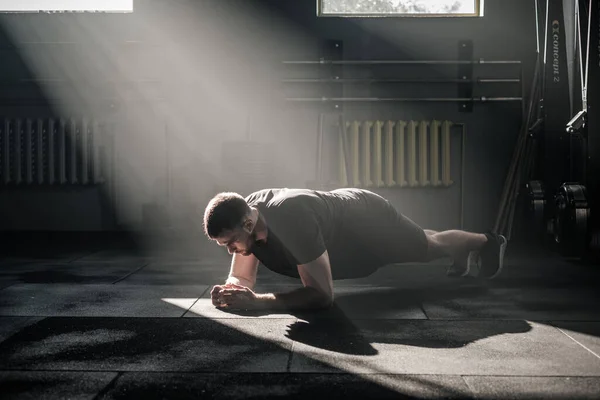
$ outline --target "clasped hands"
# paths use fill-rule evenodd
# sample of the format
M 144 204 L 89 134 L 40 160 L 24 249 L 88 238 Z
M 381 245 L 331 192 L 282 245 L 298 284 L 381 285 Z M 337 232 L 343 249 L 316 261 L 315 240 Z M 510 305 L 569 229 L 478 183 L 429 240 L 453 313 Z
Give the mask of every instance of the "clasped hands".
M 222 308 L 242 310 L 247 310 L 256 308 L 257 296 L 251 289 L 243 286 L 231 283 L 225 283 L 227 284 L 214 286 L 211 293 L 212 304 L 218 308 Z

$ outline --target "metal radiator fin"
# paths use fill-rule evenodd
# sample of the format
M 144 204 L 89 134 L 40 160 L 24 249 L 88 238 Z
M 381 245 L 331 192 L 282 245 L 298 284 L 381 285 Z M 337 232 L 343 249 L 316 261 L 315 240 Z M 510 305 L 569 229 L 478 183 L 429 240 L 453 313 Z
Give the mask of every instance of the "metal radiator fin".
M 106 129 L 95 119 L 87 118 L 78 119 L 52 118 L 0 118 L 0 185 L 87 185 L 104 183 L 106 174 L 106 155 L 113 153 L 106 147 L 111 145 Z
M 447 187 L 453 184 L 451 177 L 451 144 L 450 129 L 453 123 L 449 121 L 374 121 L 368 120 L 347 122 L 345 128 L 345 133 L 349 146 L 347 155 L 349 159 L 348 165 L 350 170 L 346 172 L 346 163 L 342 137 L 338 140 L 339 180 L 340 186 L 366 187 Z

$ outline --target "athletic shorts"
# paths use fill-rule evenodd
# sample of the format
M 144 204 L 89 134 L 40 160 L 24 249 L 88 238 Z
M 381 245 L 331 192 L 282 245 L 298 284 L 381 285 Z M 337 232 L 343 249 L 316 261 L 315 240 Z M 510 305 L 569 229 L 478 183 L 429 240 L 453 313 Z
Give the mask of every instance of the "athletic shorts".
M 356 215 L 341 222 L 343 233 L 337 243 L 331 245 L 328 249 L 334 279 L 347 279 L 364 277 L 371 274 L 381 267 L 390 264 L 414 262 L 423 262 L 427 260 L 428 242 L 424 230 L 412 220 L 400 212 L 387 200 L 373 192 L 362 190 L 361 193 L 367 206 L 365 212 Z

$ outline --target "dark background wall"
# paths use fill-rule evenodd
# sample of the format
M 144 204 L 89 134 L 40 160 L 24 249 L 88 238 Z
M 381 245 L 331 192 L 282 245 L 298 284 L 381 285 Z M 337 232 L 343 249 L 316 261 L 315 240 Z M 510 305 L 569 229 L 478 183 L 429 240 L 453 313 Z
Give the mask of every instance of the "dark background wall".
M 456 60 L 459 41 L 472 40 L 475 59 L 521 61 L 527 88 L 535 56 L 535 26 L 533 2 L 518 0 L 486 0 L 484 18 L 317 18 L 315 0 L 263 0 L 151 1 L 136 1 L 134 14 L 42 14 L 4 15 L 0 20 L 0 81 L 0 117 L 91 116 L 114 124 L 115 156 L 114 177 L 109 184 L 89 187 L 0 187 L 0 230 L 64 230 L 95 231 L 144 227 L 151 205 L 165 205 L 175 221 L 185 221 L 198 228 L 198 212 L 217 190 L 249 191 L 254 185 L 304 187 L 315 178 L 317 120 L 320 109 L 318 104 L 301 105 L 286 103 L 283 98 L 304 93 L 281 83 L 281 78 L 310 76 L 310 70 L 282 67 L 281 60 L 318 59 L 323 40 L 341 40 L 345 59 Z M 457 103 L 375 103 L 346 105 L 343 110 L 346 120 L 380 119 L 449 120 L 467 126 L 464 173 L 461 177 L 459 131 L 453 131 L 453 187 L 442 189 L 376 189 L 416 221 L 432 229 L 456 228 L 460 225 L 461 187 L 466 230 L 485 230 L 492 226 L 509 162 L 521 122 L 521 104 L 517 102 L 477 103 L 471 112 L 461 112 Z M 437 85 L 368 87 L 346 86 L 343 90 L 346 96 L 433 97 L 457 97 L 456 85 Z M 455 66 L 346 68 L 343 75 L 370 77 L 457 77 Z M 239 170 L 250 157 L 248 151 L 229 143 L 249 140 L 260 144 L 251 154 L 267 153 L 267 162 L 254 183 L 240 177 Z M 475 66 L 475 77 L 515 78 L 521 73 L 518 66 Z M 477 86 L 475 96 L 521 96 L 519 84 Z M 325 160 L 334 159 L 335 148 L 326 145 Z M 226 155 L 236 156 L 236 164 L 222 162 Z

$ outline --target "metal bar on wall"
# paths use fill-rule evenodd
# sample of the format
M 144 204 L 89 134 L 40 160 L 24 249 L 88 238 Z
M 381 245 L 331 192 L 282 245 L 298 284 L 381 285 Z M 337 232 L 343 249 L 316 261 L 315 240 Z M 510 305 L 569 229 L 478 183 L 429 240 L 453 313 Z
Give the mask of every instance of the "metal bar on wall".
M 110 187 L 110 199 L 112 199 L 113 205 L 116 206 L 117 202 L 117 198 L 118 192 L 117 192 L 115 175 L 117 168 L 118 157 L 116 145 L 116 127 L 114 121 L 110 125 L 110 131 L 108 134 L 108 142 L 109 150 L 108 148 L 109 158 L 108 163 L 109 167 L 109 171 L 108 176 Z
M 360 140 L 360 155 L 359 160 L 361 160 L 363 165 L 359 166 L 361 172 L 363 173 L 361 179 L 362 185 L 368 187 L 372 187 L 373 183 L 371 179 L 371 153 L 372 155 L 371 147 L 371 143 L 370 132 L 373 122 L 371 121 L 363 121 L 362 123 L 358 122 L 356 123 L 362 128 L 359 132 Z
M 19 185 L 22 181 L 22 177 L 21 174 L 22 170 L 21 165 L 22 167 L 22 123 L 20 119 L 17 119 L 13 128 L 14 138 L 14 156 L 13 160 L 14 182 Z
M 440 170 L 440 165 L 439 161 L 440 155 L 440 133 L 441 121 L 433 120 L 431 124 L 430 145 L 430 151 L 431 157 L 430 161 L 431 175 L 431 185 L 438 188 L 442 183 L 439 172 Z
M 384 126 L 385 122 L 377 120 L 374 124 L 373 129 L 374 130 L 373 135 L 374 140 L 373 149 L 374 157 L 373 162 L 376 167 L 374 173 L 374 187 L 384 187 L 383 176 L 384 169 L 381 167 L 384 165 L 383 152 L 383 140 L 382 142 L 383 135 L 382 130 Z
M 522 97 L 495 97 L 469 98 L 374 98 L 368 97 L 350 98 L 295 98 L 286 98 L 286 101 L 305 102 L 483 102 L 497 102 L 504 101 L 508 102 L 513 101 L 523 101 Z
M 478 60 L 328 60 L 322 59 L 320 60 L 308 60 L 286 61 L 282 61 L 283 64 L 296 65 L 311 65 L 328 64 L 351 65 L 415 65 L 426 64 L 441 65 L 445 64 L 449 65 L 468 64 L 517 64 L 515 65 L 521 64 L 521 61 L 515 60 L 490 60 L 490 61 L 482 59 Z
M 465 163 L 466 155 L 465 157 L 466 143 L 466 123 L 455 123 L 454 126 L 458 126 L 462 127 L 461 136 L 461 177 L 460 200 L 460 229 L 464 229 L 464 201 L 465 197 L 464 193 L 465 189 L 465 169 L 466 171 Z
M 418 140 L 419 154 L 418 166 L 419 174 L 419 183 L 422 187 L 430 185 L 430 180 L 428 180 L 428 166 L 427 164 L 428 152 L 430 149 L 428 145 L 428 129 L 430 125 L 430 121 L 421 121 L 419 124 Z
M 450 129 L 453 124 L 449 121 L 444 121 L 442 124 L 441 140 L 442 156 L 442 184 L 445 186 L 449 186 L 454 183 L 451 178 L 451 142 Z
M 77 184 L 78 177 L 77 170 L 77 164 L 78 142 L 79 131 L 74 119 L 71 119 L 69 124 L 70 144 L 70 172 L 70 184 Z
M 340 185 L 343 187 L 347 187 L 349 183 L 349 173 L 346 166 L 348 157 L 348 153 L 345 149 L 347 148 L 346 144 L 346 140 L 344 139 L 345 133 L 343 129 L 339 129 L 339 140 L 338 138 L 339 145 L 338 166 L 340 173 Z
M 164 129 L 165 137 L 165 160 L 166 168 L 165 191 L 165 202 L 168 208 L 171 204 L 173 173 L 171 154 L 171 141 L 173 137 L 169 128 L 169 124 L 165 123 Z
M 58 174 L 59 178 L 58 179 L 60 184 L 64 184 L 67 182 L 66 173 L 66 143 L 65 132 L 66 128 L 64 119 L 60 119 L 58 129 L 58 159 Z
M 32 171 L 33 157 L 32 146 L 33 142 L 32 138 L 33 124 L 32 120 L 28 118 L 25 122 L 25 141 L 24 145 L 25 151 L 25 180 L 27 184 L 33 184 L 33 169 Z
M 43 184 L 44 180 L 44 127 L 42 119 L 37 119 L 36 122 L 36 164 L 37 170 L 36 175 L 38 184 Z
M 54 119 L 49 119 L 48 124 L 48 183 L 53 185 L 56 181 L 55 170 L 55 143 L 57 130 Z
M 342 164 L 343 177 L 344 186 L 348 185 L 350 181 L 351 183 L 350 174 L 354 172 L 352 172 L 350 167 L 351 165 L 350 160 L 351 152 L 350 147 L 348 141 L 348 137 L 346 133 L 346 129 L 347 125 L 344 118 L 343 113 L 340 113 L 338 117 L 338 132 L 339 138 L 341 145 L 341 150 Z M 352 177 L 352 182 L 354 179 Z
M 350 165 L 352 169 L 350 170 L 352 179 L 351 184 L 354 186 L 361 186 L 362 184 L 360 178 L 360 163 L 359 165 L 360 157 L 360 138 L 359 131 L 360 123 L 357 121 L 353 121 L 355 122 L 345 124 L 350 130 L 350 158 L 351 162 Z
M 386 170 L 384 176 L 384 185 L 389 186 L 395 186 L 396 182 L 394 179 L 394 130 L 396 123 L 395 121 L 387 121 L 385 124 L 385 143 L 384 147 L 385 153 L 385 162 Z
M 398 158 L 396 165 L 396 184 L 400 186 L 400 187 L 404 187 L 408 185 L 406 169 L 405 151 L 404 151 L 407 123 L 404 121 L 398 121 L 395 125 L 396 129 L 394 133 L 396 137 L 396 145 L 395 152 Z
M 328 83 L 347 84 L 370 83 L 503 83 L 521 83 L 521 79 L 517 78 L 490 78 L 466 79 L 406 79 L 384 78 L 379 79 L 373 78 L 342 78 L 338 79 L 332 78 L 295 78 L 293 79 L 283 79 L 282 83 Z
M 82 120 L 81 133 L 81 183 L 85 185 L 88 184 L 89 162 L 89 138 L 90 130 L 89 123 L 86 118 Z
M 315 179 L 319 184 L 322 182 L 322 154 L 324 130 L 324 114 L 320 113 L 318 118 L 317 139 L 317 159 Z
M 100 146 L 101 134 L 99 124 L 96 120 L 92 120 L 92 148 L 93 148 L 91 153 L 92 159 L 93 183 L 97 184 L 103 182 L 102 173 L 100 155 Z
M 408 138 L 407 142 L 408 152 L 408 185 L 411 187 L 417 187 L 419 184 L 417 177 L 417 169 L 416 165 L 417 161 L 417 144 L 416 131 L 418 124 L 417 122 L 411 120 L 408 124 Z

